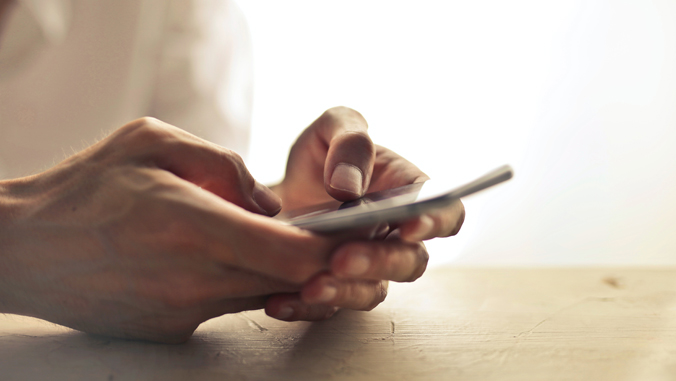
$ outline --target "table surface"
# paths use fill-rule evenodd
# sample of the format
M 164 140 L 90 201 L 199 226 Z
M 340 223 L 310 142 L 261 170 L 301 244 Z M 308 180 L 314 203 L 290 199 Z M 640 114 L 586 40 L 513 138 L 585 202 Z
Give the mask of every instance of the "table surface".
M 414 284 L 393 284 L 387 301 L 371 312 L 342 311 L 328 321 L 316 323 L 285 323 L 269 318 L 259 311 L 223 316 L 204 323 L 186 344 L 166 345 L 94 337 L 39 320 L 11 315 L 0 315 L 0 379 L 101 380 L 265 379 L 398 380 L 424 379 L 467 380 L 676 380 L 676 269 L 582 269 L 438 268 L 430 271 Z

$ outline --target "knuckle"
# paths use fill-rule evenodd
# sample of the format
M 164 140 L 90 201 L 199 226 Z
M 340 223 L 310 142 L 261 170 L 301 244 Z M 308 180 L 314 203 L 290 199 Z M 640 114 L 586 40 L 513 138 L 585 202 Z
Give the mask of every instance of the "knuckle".
M 454 236 L 458 234 L 464 222 L 465 218 L 465 211 L 464 206 L 460 200 L 459 203 L 459 208 L 460 210 L 458 219 L 457 219 L 453 228 L 449 235 L 450 236 Z
M 455 226 L 455 229 L 451 235 L 455 235 L 459 233 L 463 223 L 465 223 L 465 208 L 461 201 L 460 204 L 460 218 L 458 218 L 458 221 Z
M 164 124 L 155 119 L 149 119 L 144 123 L 137 129 L 137 133 L 136 137 L 141 140 L 156 141 L 170 136 L 170 131 L 168 127 Z
M 386 266 L 384 267 L 389 274 L 396 274 L 407 273 L 409 272 L 408 268 L 410 267 L 409 259 L 399 250 L 395 250 L 389 254 L 384 246 L 377 250 L 379 257 L 383 258 L 386 262 Z
M 376 149 L 369 134 L 365 131 L 359 130 L 355 130 L 351 131 L 347 131 L 340 136 L 340 142 L 346 142 L 368 152 L 374 156 L 376 152 Z
M 168 125 L 155 118 L 149 117 L 143 117 L 130 122 L 119 129 L 118 136 L 119 138 L 135 142 L 141 146 L 145 146 L 147 144 L 154 144 L 159 141 L 165 140 L 173 135 L 171 130 Z
M 240 180 L 248 180 L 244 183 L 249 187 L 253 187 L 253 178 L 247 168 L 243 159 L 241 155 L 240 155 L 234 151 L 226 149 L 221 149 L 220 153 L 221 163 L 224 167 L 224 171 L 229 175 L 234 176 Z
M 437 234 L 438 237 L 448 237 L 457 235 L 463 225 L 465 217 L 465 210 L 462 203 L 459 199 L 456 203 L 452 204 L 450 208 L 433 217 L 439 227 Z
M 385 254 L 387 263 L 386 268 L 388 273 L 392 280 L 403 282 L 410 282 L 416 279 L 421 264 L 426 267 L 427 259 L 418 247 L 414 248 L 410 245 L 405 245 L 401 246 L 395 246 L 391 252 L 387 254 Z
M 148 116 L 144 116 L 132 122 L 133 123 L 137 123 L 143 126 L 155 125 L 159 125 L 163 123 L 159 120 L 153 117 Z
M 126 124 L 119 128 L 104 140 L 91 148 L 92 156 L 90 157 L 96 161 L 112 163 L 123 161 L 138 157 L 157 147 L 158 142 L 164 140 L 171 136 L 170 130 L 161 122 L 153 118 L 141 118 Z
M 378 283 L 375 289 L 375 293 L 374 297 L 371 302 L 364 310 L 367 311 L 371 311 L 385 300 L 387 296 L 388 291 L 387 290 L 387 281 L 382 281 Z
M 325 111 L 324 114 L 330 117 L 334 117 L 349 116 L 358 118 L 364 121 L 366 121 L 362 114 L 355 110 L 349 107 L 344 106 L 335 106 Z
M 151 130 L 158 127 L 162 124 L 158 119 L 151 117 L 145 117 L 139 118 L 135 120 L 128 123 L 121 128 L 122 131 L 128 133 L 133 133 L 139 131 Z
M 350 129 L 334 136 L 332 139 L 331 144 L 336 144 L 337 147 L 342 147 L 343 152 L 349 152 L 354 156 L 354 160 L 366 160 L 367 158 L 370 160 L 375 160 L 376 154 L 376 148 L 371 138 L 366 130 L 358 129 Z
M 351 108 L 344 106 L 336 106 L 326 110 L 319 119 L 324 122 L 334 123 L 338 120 L 345 119 L 345 118 L 352 119 L 363 124 L 368 129 L 368 125 L 366 120 L 361 113 Z
M 422 243 L 421 243 L 416 251 L 416 259 L 417 257 L 416 265 L 412 272 L 410 277 L 405 282 L 412 282 L 418 279 L 423 275 L 426 270 L 429 259 L 429 254 Z
M 352 110 L 344 106 L 336 106 L 328 109 L 322 114 L 321 118 L 326 119 L 336 119 L 350 110 Z
M 223 149 L 224 157 L 231 163 L 235 166 L 240 167 L 244 167 L 244 161 L 241 155 L 240 155 L 236 152 L 232 150 L 227 149 Z

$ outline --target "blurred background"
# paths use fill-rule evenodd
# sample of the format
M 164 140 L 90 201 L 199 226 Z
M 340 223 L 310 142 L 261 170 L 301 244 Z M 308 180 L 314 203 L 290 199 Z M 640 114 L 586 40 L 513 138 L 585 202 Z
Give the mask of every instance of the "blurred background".
M 432 265 L 447 263 L 482 265 L 676 265 L 676 3 L 671 1 L 433 1 L 383 1 L 239 0 L 239 4 L 248 19 L 253 43 L 255 81 L 253 131 L 247 164 L 257 179 L 270 184 L 282 179 L 288 149 L 302 129 L 329 107 L 343 105 L 357 109 L 368 119 L 373 140 L 405 156 L 433 177 L 475 176 L 507 162 L 513 166 L 517 176 L 508 183 L 464 200 L 468 215 L 459 236 L 428 243 Z

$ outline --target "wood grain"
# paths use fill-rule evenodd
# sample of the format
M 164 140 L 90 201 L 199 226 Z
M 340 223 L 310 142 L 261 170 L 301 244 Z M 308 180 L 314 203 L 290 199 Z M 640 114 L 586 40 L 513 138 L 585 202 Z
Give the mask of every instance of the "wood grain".
M 429 272 L 414 284 L 393 284 L 387 301 L 370 313 L 342 311 L 329 321 L 317 323 L 283 323 L 267 317 L 260 311 L 224 316 L 204 323 L 190 341 L 182 345 L 163 345 L 94 337 L 38 320 L 11 315 L 0 316 L 0 380 L 48 379 L 53 380 L 177 380 L 190 379 L 211 380 L 258 379 L 405 380 L 676 380 L 676 269 L 517 269 L 439 268 Z

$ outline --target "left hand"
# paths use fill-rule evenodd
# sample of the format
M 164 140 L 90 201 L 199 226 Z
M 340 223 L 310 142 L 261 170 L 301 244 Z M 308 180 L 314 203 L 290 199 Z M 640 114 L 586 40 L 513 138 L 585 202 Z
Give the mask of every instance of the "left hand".
M 332 257 L 330 271 L 319 274 L 306 283 L 300 293 L 274 295 L 268 299 L 266 311 L 269 315 L 284 320 L 320 320 L 331 316 L 339 307 L 369 311 L 385 299 L 388 280 L 407 282 L 420 278 L 426 267 L 429 256 L 421 240 L 456 235 L 464 221 L 464 207 L 459 201 L 446 208 L 428 213 L 392 227 L 385 241 L 350 241 L 337 248 Z M 367 123 L 361 114 L 349 108 L 338 107 L 327 110 L 304 131 L 291 149 L 284 180 L 272 189 L 281 197 L 284 209 L 296 209 L 334 199 L 344 201 L 358 198 L 368 193 L 424 181 L 430 179 L 413 164 L 386 148 L 374 145 L 367 132 Z

